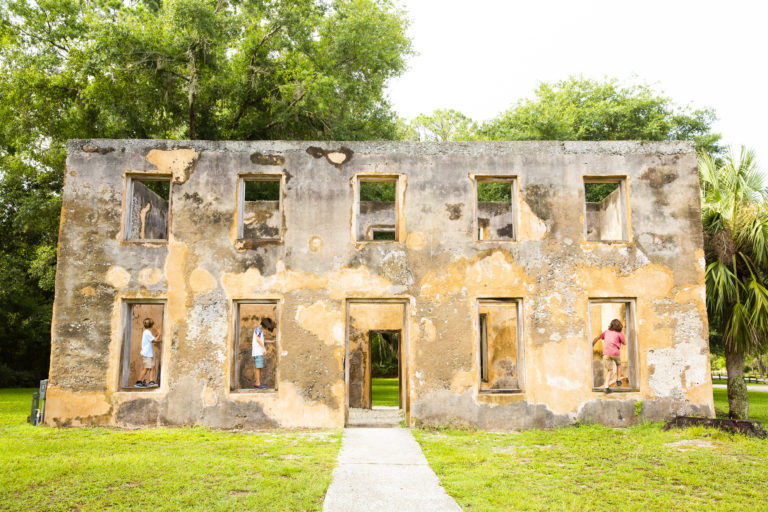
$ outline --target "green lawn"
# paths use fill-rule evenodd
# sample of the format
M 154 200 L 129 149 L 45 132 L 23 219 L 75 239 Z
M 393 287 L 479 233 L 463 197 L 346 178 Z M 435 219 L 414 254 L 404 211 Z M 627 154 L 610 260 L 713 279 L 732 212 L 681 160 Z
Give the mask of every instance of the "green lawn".
M 750 402 L 749 410 L 750 414 L 750 419 L 759 421 L 763 423 L 768 427 L 768 392 L 752 391 L 748 391 Z M 716 412 L 718 417 L 727 417 L 728 413 L 727 389 L 713 389 L 714 400 Z
M 372 378 L 372 406 L 399 406 L 399 386 L 397 378 Z
M 475 511 L 540 510 L 639 511 L 656 510 L 695 511 L 702 510 L 761 510 L 768 501 L 768 487 L 765 483 L 765 469 L 768 465 L 768 440 L 754 439 L 701 428 L 663 432 L 660 424 L 647 424 L 627 429 L 615 429 L 594 425 L 547 430 L 530 430 L 518 433 L 491 433 L 448 430 L 415 430 L 414 434 L 444 487 L 463 509 Z M 751 418 L 768 423 L 768 393 L 752 391 L 750 395 Z M 719 414 L 727 413 L 726 390 L 714 389 L 715 407 Z
M 762 382 L 746 382 L 747 387 L 748 386 L 768 386 L 768 383 Z M 712 381 L 714 385 L 715 384 L 727 385 L 727 379 L 713 379 Z
M 549 430 L 530 430 L 519 433 L 495 433 L 456 431 L 413 431 L 431 466 L 448 492 L 465 511 L 634 511 L 667 510 L 683 511 L 718 510 L 726 511 L 763 509 L 768 501 L 768 486 L 765 481 L 765 469 L 768 465 L 768 441 L 737 436 L 700 428 L 663 432 L 657 423 L 625 429 L 615 429 L 594 425 Z
M 57 510 L 144 510 L 149 511 L 172 510 L 256 510 L 283 511 L 320 510 L 340 446 L 340 431 L 300 431 L 242 432 L 218 431 L 202 428 L 164 428 L 129 431 L 100 428 L 60 429 L 25 425 L 33 390 L 14 390 L 2 389 L 0 396 L 0 511 Z

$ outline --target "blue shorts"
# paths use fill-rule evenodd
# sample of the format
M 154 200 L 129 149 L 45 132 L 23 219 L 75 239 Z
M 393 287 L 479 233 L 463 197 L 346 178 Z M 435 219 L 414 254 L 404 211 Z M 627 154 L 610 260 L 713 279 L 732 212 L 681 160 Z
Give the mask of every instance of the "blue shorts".
M 259 369 L 264 368 L 264 356 L 253 356 L 255 368 Z

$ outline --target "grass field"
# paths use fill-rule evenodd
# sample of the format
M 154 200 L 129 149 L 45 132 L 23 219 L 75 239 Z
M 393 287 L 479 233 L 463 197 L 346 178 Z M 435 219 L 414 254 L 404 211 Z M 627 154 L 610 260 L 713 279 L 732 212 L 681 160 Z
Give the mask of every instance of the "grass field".
M 323 498 L 329 484 L 340 445 L 340 431 L 280 431 L 252 433 L 208 430 L 204 428 L 164 428 L 130 431 L 99 428 L 73 429 L 54 429 L 25 425 L 33 390 L 14 390 L 2 389 L 0 396 L 0 511 L 104 510 L 159 511 L 165 510 L 278 511 L 321 510 Z
M 754 391 L 748 391 L 750 402 L 749 410 L 750 414 L 750 419 L 764 422 L 768 428 L 768 392 Z M 716 412 L 718 417 L 727 417 L 728 413 L 727 389 L 713 389 L 713 393 Z
M 372 406 L 399 406 L 399 386 L 397 378 L 372 378 Z
M 496 433 L 453 431 L 413 431 L 431 466 L 448 492 L 465 511 L 638 511 L 661 510 L 690 511 L 708 510 L 727 511 L 764 509 L 768 499 L 768 486 L 765 482 L 765 469 L 768 465 L 768 441 L 697 428 L 681 431 L 662 432 L 658 423 L 618 430 L 594 425 L 550 430 L 530 430 L 519 433 Z
M 700 428 L 663 432 L 659 423 L 619 430 L 593 425 L 556 429 L 551 431 L 531 430 L 519 433 L 493 433 L 458 431 L 413 431 L 431 465 L 447 490 L 465 510 L 479 511 L 536 510 L 642 511 L 649 510 L 760 510 L 768 500 L 768 487 L 765 483 L 764 470 L 768 465 L 768 440 L 753 439 Z M 750 418 L 768 423 L 768 393 L 752 391 L 750 395 Z M 714 389 L 714 400 L 717 413 L 727 415 L 727 390 Z

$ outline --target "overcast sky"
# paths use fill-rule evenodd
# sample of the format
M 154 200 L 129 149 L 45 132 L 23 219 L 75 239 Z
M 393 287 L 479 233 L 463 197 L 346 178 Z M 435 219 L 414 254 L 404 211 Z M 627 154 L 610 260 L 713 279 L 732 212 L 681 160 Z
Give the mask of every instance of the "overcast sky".
M 768 169 L 768 2 L 735 0 L 724 1 L 648 0 L 641 2 L 591 0 L 587 1 L 445 0 L 400 0 L 412 21 L 410 32 L 418 55 L 411 58 L 408 72 L 391 83 L 388 95 L 396 111 L 406 119 L 441 108 L 454 108 L 481 122 L 510 107 L 518 98 L 529 97 L 539 81 L 555 81 L 578 73 L 590 78 L 614 77 L 629 82 L 635 76 L 682 105 L 714 108 L 719 118 L 713 129 L 722 134 L 726 144 L 745 145 L 756 150 L 763 173 Z

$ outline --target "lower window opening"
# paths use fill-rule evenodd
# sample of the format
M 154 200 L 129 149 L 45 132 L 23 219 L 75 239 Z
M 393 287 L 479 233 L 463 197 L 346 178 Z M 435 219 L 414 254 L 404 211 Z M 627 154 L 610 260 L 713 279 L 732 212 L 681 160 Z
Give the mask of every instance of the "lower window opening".
M 121 362 L 121 388 L 133 390 L 159 388 L 162 363 L 162 339 L 164 312 L 164 304 L 154 303 L 128 303 Z
M 589 306 L 590 314 L 592 353 L 592 385 L 594 390 L 627 391 L 637 389 L 636 368 L 636 344 L 632 318 L 633 312 L 632 302 L 619 300 L 605 301 L 591 300 Z
M 518 301 L 514 300 L 508 301 L 480 301 L 478 307 L 479 335 L 479 346 L 480 392 L 512 392 L 521 391 L 519 367 L 521 359 L 519 355 L 519 337 Z
M 236 307 L 236 337 L 234 345 L 234 362 L 232 384 L 232 391 L 255 391 L 276 390 L 276 374 L 278 355 L 278 330 L 277 319 L 278 307 L 277 302 L 263 302 L 259 303 L 237 302 Z

